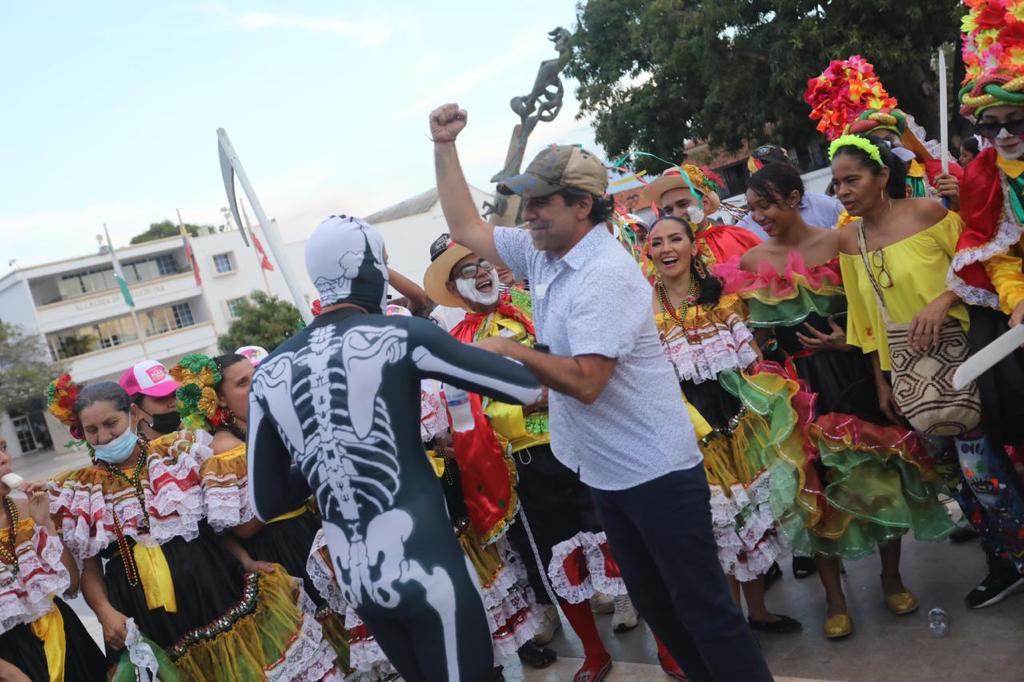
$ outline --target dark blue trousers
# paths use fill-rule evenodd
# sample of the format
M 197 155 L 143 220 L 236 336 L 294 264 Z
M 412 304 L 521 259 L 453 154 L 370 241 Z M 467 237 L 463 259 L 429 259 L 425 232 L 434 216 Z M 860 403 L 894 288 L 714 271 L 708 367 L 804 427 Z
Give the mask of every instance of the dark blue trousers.
M 619 491 L 592 490 L 597 513 L 634 605 L 693 682 L 771 682 L 773 678 L 757 642 L 730 594 L 725 576 L 717 558 L 717 547 L 712 532 L 708 486 L 703 465 L 674 472 L 635 487 Z

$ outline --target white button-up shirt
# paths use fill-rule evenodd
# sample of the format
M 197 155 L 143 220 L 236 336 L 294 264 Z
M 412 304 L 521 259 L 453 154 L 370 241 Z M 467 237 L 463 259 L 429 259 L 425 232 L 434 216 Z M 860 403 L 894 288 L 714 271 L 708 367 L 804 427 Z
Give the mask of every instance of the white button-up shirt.
M 602 224 L 597 225 L 561 259 L 535 249 L 526 229 L 495 227 L 495 238 L 498 254 L 516 276 L 529 279 L 538 341 L 548 346 L 552 354 L 563 356 L 598 355 L 618 360 L 605 389 L 593 404 L 588 405 L 552 390 L 549 399 L 552 453 L 566 466 L 579 473 L 583 483 L 600 490 L 619 490 L 634 487 L 676 470 L 689 469 L 703 462 L 676 377 L 660 345 L 652 310 L 652 290 L 635 262 Z

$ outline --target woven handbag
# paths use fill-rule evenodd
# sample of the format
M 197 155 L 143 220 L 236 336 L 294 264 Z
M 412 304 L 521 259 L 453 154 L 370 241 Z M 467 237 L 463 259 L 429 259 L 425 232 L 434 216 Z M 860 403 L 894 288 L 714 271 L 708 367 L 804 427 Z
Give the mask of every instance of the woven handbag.
M 947 317 L 941 328 L 938 344 L 929 351 L 917 351 L 910 345 L 909 332 L 910 324 L 894 323 L 890 316 L 868 258 L 863 223 L 858 226 L 859 249 L 867 275 L 872 285 L 885 327 L 889 346 L 893 397 L 903 415 L 915 430 L 927 436 L 959 436 L 977 427 L 981 419 L 981 400 L 976 384 L 972 382 L 968 387 L 958 390 L 953 387 L 953 375 L 969 354 L 968 337 L 958 321 Z

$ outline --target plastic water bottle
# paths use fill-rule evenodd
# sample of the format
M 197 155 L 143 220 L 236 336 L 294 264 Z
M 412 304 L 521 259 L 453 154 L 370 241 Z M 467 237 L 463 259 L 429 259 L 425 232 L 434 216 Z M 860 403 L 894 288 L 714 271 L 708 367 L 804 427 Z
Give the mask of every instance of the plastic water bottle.
M 949 625 L 946 612 L 940 608 L 933 608 L 928 612 L 929 624 L 929 629 L 932 636 L 938 638 L 944 637 L 947 634 Z
M 468 393 L 463 389 L 450 385 L 444 385 L 444 393 L 450 415 L 452 419 L 452 425 L 455 432 L 467 432 L 473 430 L 474 426 L 474 422 Z

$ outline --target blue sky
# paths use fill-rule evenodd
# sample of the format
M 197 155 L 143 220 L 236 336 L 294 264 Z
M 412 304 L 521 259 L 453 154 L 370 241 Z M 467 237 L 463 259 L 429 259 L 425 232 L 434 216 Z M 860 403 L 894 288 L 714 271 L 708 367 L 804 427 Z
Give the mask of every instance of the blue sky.
M 303 237 L 327 213 L 367 214 L 434 186 L 432 151 L 427 135 L 427 116 L 435 104 L 456 100 L 469 111 L 470 123 L 459 142 L 469 182 L 490 190 L 489 177 L 501 168 L 515 116 L 508 108 L 509 98 L 530 91 L 539 62 L 555 55 L 545 33 L 558 25 L 574 28 L 574 0 L 519 0 L 515 2 L 425 2 L 153 3 L 54 3 L 0 1 L 0 80 L 3 84 L 3 106 L 0 220 L 0 274 L 12 258 L 21 266 L 92 252 L 105 221 L 117 246 L 179 208 L 186 222 L 220 223 L 225 201 L 216 154 L 216 127 L 226 128 L 269 215 L 278 219 L 287 241 Z M 567 82 L 566 106 L 556 121 L 536 128 L 527 159 L 542 145 L 553 142 L 595 144 L 587 121 L 576 121 L 575 83 Z

